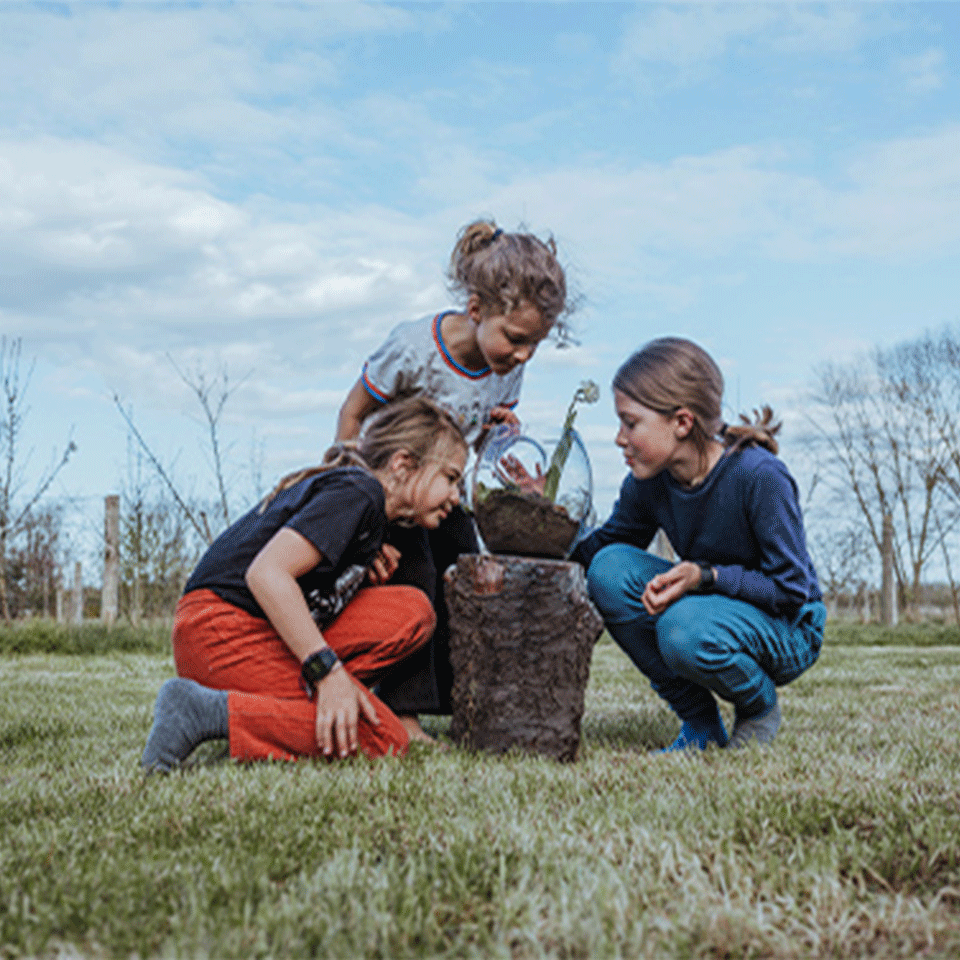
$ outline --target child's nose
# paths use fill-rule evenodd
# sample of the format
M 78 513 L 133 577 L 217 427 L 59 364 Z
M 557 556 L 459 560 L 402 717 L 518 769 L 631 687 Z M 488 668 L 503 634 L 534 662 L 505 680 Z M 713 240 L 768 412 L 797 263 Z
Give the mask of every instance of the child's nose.
M 529 344 L 525 346 L 519 347 L 514 351 L 514 356 L 518 363 L 525 363 L 532 357 L 535 348 Z

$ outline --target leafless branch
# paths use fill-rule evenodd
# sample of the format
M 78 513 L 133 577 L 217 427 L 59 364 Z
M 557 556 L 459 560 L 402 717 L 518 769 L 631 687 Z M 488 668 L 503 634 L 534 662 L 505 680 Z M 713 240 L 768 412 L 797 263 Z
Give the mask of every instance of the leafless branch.
M 230 387 L 228 371 L 224 368 L 211 380 L 201 368 L 191 375 L 184 372 L 168 353 L 168 359 L 182 380 L 191 390 L 198 399 L 205 416 L 214 471 L 220 499 L 220 508 L 224 525 L 230 525 L 230 512 L 220 444 L 219 430 L 220 420 L 227 401 L 246 379 L 249 373 Z
M 206 517 L 201 511 L 199 519 L 180 494 L 172 480 L 160 461 L 145 440 L 137 428 L 132 418 L 124 408 L 118 395 L 114 393 L 113 398 L 115 405 L 128 427 L 132 435 L 188 520 L 205 543 L 210 544 L 213 539 Z

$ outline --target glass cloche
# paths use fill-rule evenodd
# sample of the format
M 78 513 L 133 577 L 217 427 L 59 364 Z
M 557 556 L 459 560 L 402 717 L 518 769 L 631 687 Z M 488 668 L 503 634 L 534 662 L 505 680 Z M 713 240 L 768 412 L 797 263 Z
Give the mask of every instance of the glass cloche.
M 480 451 L 471 475 L 470 504 L 486 549 L 494 553 L 562 559 L 568 556 L 591 512 L 593 493 L 592 471 L 586 448 L 572 425 L 577 402 L 595 402 L 598 391 L 589 381 L 576 392 L 559 439 L 541 442 L 521 433 L 517 427 L 501 424 L 491 429 Z

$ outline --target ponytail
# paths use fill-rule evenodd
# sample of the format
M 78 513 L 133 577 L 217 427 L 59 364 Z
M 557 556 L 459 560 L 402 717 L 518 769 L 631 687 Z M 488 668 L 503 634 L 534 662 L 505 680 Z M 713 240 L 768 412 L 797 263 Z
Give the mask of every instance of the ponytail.
M 723 425 L 719 433 L 721 441 L 730 453 L 746 446 L 760 446 L 774 454 L 778 453 L 779 445 L 775 437 L 782 427 L 782 421 L 775 420 L 772 408 L 768 405 L 763 405 L 759 411 L 754 410 L 752 420 L 744 414 L 739 414 L 741 423 L 737 425 Z
M 524 300 L 538 309 L 546 323 L 562 344 L 572 342 L 571 332 L 563 317 L 573 309 L 568 302 L 565 273 L 557 258 L 557 248 L 552 236 L 545 241 L 529 233 L 508 233 L 491 220 L 479 220 L 465 226 L 460 232 L 451 255 L 448 277 L 452 290 L 466 298 L 477 296 L 484 310 L 497 310 L 505 313 L 517 309 Z

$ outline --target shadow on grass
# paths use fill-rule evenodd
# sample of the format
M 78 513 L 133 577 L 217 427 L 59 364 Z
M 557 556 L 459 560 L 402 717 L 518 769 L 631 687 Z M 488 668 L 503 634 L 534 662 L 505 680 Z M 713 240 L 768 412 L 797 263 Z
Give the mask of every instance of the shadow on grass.
M 670 712 L 645 713 L 634 710 L 587 714 L 582 723 L 582 734 L 584 742 L 590 745 L 646 752 L 664 747 L 673 741 L 678 731 L 678 721 Z

